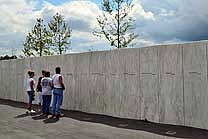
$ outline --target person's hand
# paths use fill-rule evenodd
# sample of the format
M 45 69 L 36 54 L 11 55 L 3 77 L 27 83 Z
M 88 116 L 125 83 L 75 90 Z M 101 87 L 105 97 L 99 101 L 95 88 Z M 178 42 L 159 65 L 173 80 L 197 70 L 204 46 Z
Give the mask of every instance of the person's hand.
M 64 84 L 60 85 L 62 86 L 62 90 L 65 90 L 65 85 Z
M 35 100 L 35 91 L 32 91 L 32 100 Z
M 32 94 L 35 95 L 35 91 L 33 89 Z

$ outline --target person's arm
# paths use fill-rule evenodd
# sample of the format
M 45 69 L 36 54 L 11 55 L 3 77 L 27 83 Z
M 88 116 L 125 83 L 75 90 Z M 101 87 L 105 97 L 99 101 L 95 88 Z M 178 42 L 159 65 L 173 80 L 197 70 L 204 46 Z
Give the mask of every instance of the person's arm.
M 41 76 L 38 80 L 38 85 L 37 83 L 36 91 L 39 92 L 41 90 L 39 90 L 41 86 Z
M 53 89 L 54 88 L 52 79 L 49 83 L 51 88 Z
M 32 92 L 35 92 L 34 87 L 34 81 L 33 80 L 29 82 L 31 83 L 30 84 Z
M 51 83 L 52 81 L 52 89 L 54 89 L 54 85 L 53 80 L 54 80 L 54 76 L 50 79 L 52 79 Z
M 62 76 L 59 76 L 59 82 L 62 88 L 65 89 L 65 86 L 64 85 Z

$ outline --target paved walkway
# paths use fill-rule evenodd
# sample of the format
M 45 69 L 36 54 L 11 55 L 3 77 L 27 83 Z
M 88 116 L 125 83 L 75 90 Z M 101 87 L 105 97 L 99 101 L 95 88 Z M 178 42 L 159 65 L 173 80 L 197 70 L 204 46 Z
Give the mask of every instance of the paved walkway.
M 65 115 L 59 119 L 55 119 L 47 118 L 41 116 L 37 113 L 32 115 L 28 115 L 25 113 L 24 104 L 15 102 L 2 100 L 0 98 L 0 139 L 64 139 L 126 139 L 174 139 L 183 138 L 204 139 L 208 139 L 208 131 L 199 129 L 176 126 L 156 124 L 154 123 L 136 120 L 118 118 L 107 116 L 102 115 L 90 114 L 74 111 L 63 111 Z M 168 135 L 166 131 L 173 131 L 177 133 L 173 135 Z

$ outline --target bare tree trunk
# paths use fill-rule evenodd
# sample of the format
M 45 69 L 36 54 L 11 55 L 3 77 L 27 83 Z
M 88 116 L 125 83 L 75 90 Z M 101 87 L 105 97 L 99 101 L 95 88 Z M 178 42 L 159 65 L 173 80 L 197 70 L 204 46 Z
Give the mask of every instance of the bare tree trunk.
M 62 53 L 60 41 L 60 33 L 59 35 L 59 41 L 58 46 L 59 44 L 59 50 L 61 56 Z
M 119 12 L 120 8 L 120 4 L 118 0 L 118 15 L 117 24 L 118 24 L 117 27 L 118 25 L 117 29 L 117 33 L 118 37 L 117 35 L 118 39 L 118 48 L 120 48 L 120 18 L 119 20 L 120 16 L 119 13 L 120 15 L 120 10 Z
M 42 38 L 41 27 L 40 29 L 40 56 L 42 56 L 42 48 L 43 50 L 42 42 Z

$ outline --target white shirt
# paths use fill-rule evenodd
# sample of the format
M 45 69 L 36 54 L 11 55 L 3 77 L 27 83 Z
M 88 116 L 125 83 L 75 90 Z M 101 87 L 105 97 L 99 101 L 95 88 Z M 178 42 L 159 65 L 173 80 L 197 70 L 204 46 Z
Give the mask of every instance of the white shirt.
M 60 83 L 59 78 L 61 76 L 63 80 L 63 76 L 60 74 L 55 74 L 55 76 L 54 74 L 52 78 L 53 82 L 54 88 L 62 88 Z
M 31 82 L 33 82 L 33 90 L 35 86 L 35 80 L 32 78 L 28 78 L 27 80 L 26 87 L 26 91 L 32 91 L 31 86 Z
M 52 93 L 52 88 L 50 84 L 52 84 L 52 79 L 49 77 L 43 77 L 41 80 L 42 91 L 42 95 L 51 95 Z

